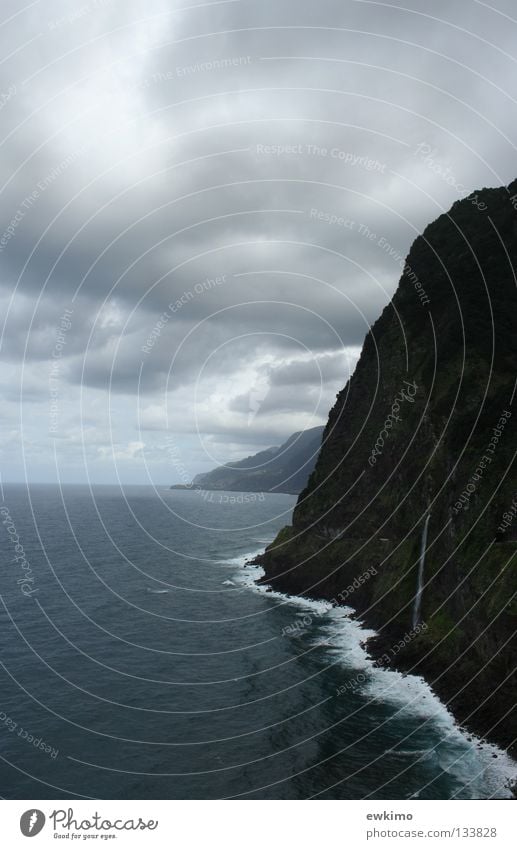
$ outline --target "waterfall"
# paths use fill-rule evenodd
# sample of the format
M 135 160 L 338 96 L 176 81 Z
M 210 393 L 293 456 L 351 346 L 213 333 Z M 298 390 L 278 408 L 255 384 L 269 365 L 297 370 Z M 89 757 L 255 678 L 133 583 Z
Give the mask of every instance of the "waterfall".
M 425 558 L 427 543 L 428 528 L 431 515 L 432 514 L 428 513 L 422 530 L 421 544 L 417 583 L 417 588 L 414 603 L 413 612 L 412 627 L 414 630 L 419 623 L 421 612 L 421 602 L 423 590 Z

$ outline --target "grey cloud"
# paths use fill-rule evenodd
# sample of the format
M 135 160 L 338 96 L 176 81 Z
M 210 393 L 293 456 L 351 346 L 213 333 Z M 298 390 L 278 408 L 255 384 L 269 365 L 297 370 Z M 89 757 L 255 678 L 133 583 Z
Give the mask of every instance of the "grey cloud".
M 347 367 L 349 360 L 345 354 L 339 353 L 335 354 L 326 354 L 308 361 L 295 361 L 284 366 L 272 369 L 270 373 L 271 384 L 278 387 L 287 386 L 295 386 L 306 384 L 326 383 L 337 380 L 343 383 L 344 377 L 347 373 Z
M 187 10 L 177 1 L 79 3 L 76 7 L 53 0 L 31 7 L 0 28 L 5 63 L 1 91 L 0 182 L 0 286 L 3 301 L 16 291 L 2 337 L 2 352 L 9 361 L 33 363 L 46 381 L 60 314 L 68 306 L 75 311 L 60 358 L 60 381 L 71 399 L 80 388 L 100 399 L 108 389 L 125 424 L 140 395 L 152 406 L 166 393 L 188 405 L 188 387 L 200 386 L 203 430 L 229 446 L 273 444 L 293 423 L 307 423 L 319 379 L 314 363 L 284 363 L 308 351 L 322 367 L 325 390 L 317 415 L 323 418 L 345 376 L 342 349 L 361 345 L 365 333 L 395 289 L 402 260 L 415 236 L 463 190 L 510 181 L 515 175 L 516 92 L 513 25 L 503 16 L 514 14 L 509 0 L 491 10 L 487 5 L 450 2 L 402 5 L 338 0 L 228 3 Z M 243 420 L 246 392 L 230 391 L 228 379 L 240 387 L 248 371 L 261 368 L 268 353 L 270 389 L 249 429 Z M 37 404 L 37 386 L 11 384 L 5 392 Z M 164 312 L 170 313 L 148 353 L 141 351 Z M 223 275 L 226 283 L 196 294 L 195 285 Z M 433 163 L 449 169 L 449 183 L 435 174 Z M 432 163 L 418 153 L 419 143 L 432 149 Z M 78 415 L 63 396 L 63 417 Z M 3 19 L 12 8 L 2 0 Z M 46 389 L 40 392 L 44 420 Z

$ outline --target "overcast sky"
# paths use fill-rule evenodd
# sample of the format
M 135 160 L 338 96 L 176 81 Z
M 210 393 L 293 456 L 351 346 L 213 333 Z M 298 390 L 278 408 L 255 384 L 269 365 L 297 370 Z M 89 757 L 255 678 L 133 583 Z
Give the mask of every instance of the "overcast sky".
M 2 338 L 0 453 L 3 480 L 175 483 L 220 463 L 278 444 L 294 431 L 324 423 L 330 406 L 355 364 L 366 332 L 396 289 L 402 258 L 421 229 L 458 198 L 481 186 L 506 184 L 517 175 L 517 12 L 511 0 L 377 3 L 370 0 L 229 0 L 201 3 L 184 0 L 37 0 L 21 8 L 3 0 L 0 4 L 0 267 Z

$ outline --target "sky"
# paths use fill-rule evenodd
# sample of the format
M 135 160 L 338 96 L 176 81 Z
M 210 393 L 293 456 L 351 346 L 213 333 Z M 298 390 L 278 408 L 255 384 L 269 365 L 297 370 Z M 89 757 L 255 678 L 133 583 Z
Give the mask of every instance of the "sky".
M 476 188 L 506 184 L 517 176 L 517 12 L 509 0 L 487 3 L 476 0 L 381 2 L 366 0 L 228 0 L 201 3 L 184 0 L 37 0 L 20 6 L 0 0 L 0 239 L 1 391 L 0 460 L 3 481 L 172 484 L 284 441 L 293 432 L 323 424 L 337 394 L 354 370 L 366 332 L 396 290 L 405 254 L 425 225 Z

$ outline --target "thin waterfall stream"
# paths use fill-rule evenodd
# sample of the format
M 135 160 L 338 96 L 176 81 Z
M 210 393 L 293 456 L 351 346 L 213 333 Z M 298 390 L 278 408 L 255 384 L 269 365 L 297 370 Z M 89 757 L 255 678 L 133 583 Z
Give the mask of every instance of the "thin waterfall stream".
M 417 583 L 417 588 L 415 596 L 413 611 L 412 628 L 414 629 L 419 624 L 421 613 L 421 605 L 423 590 L 425 562 L 425 557 L 427 544 L 428 528 L 431 515 L 432 514 L 428 513 L 425 520 L 422 531 L 421 544 Z

